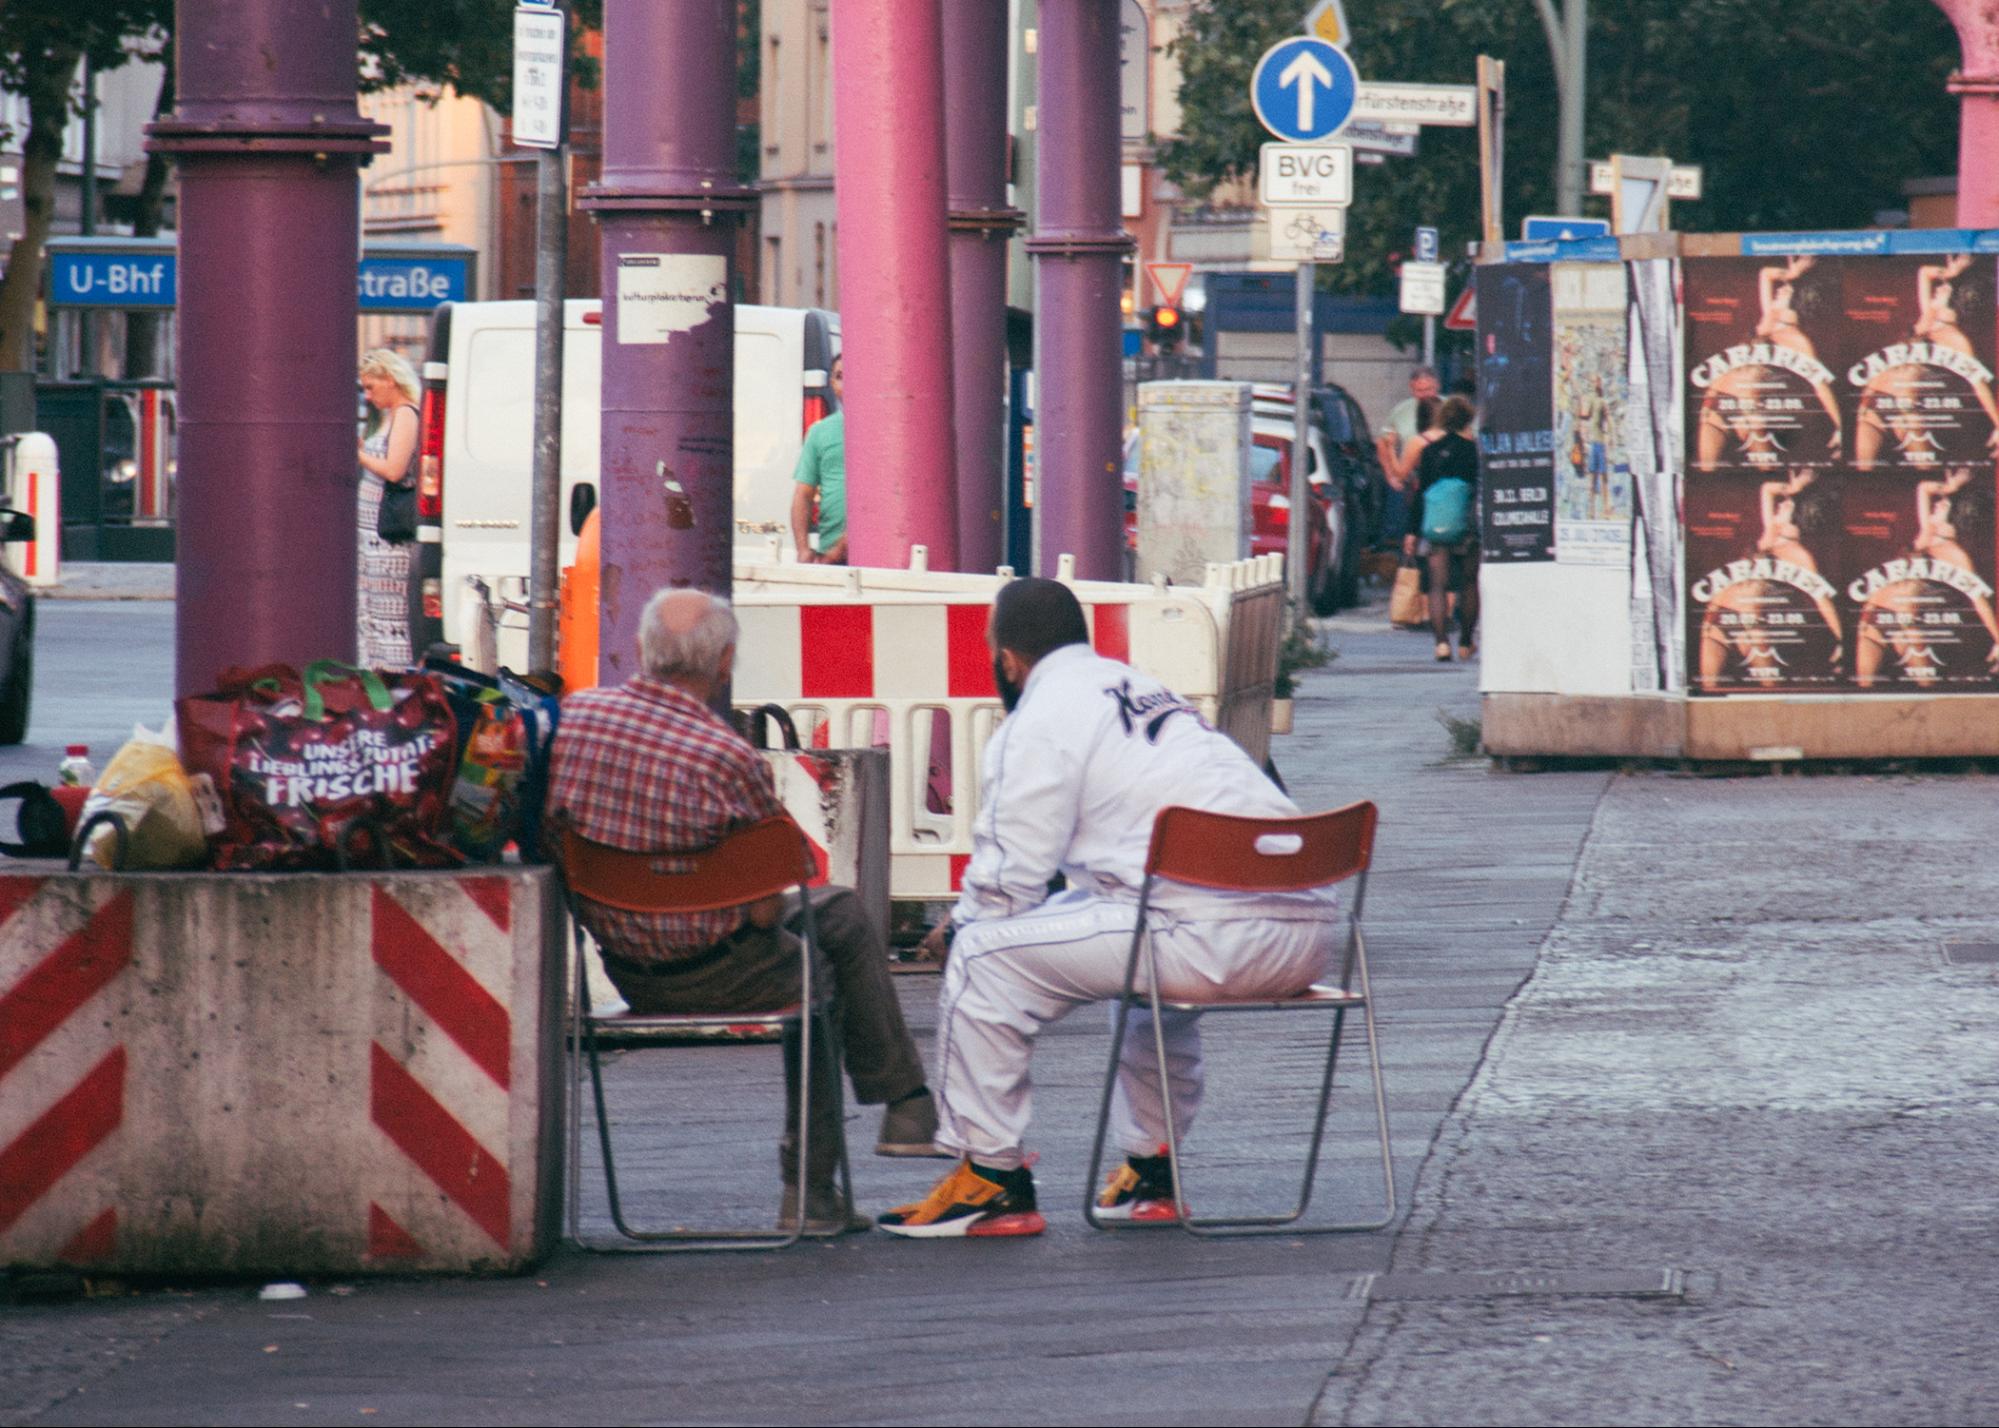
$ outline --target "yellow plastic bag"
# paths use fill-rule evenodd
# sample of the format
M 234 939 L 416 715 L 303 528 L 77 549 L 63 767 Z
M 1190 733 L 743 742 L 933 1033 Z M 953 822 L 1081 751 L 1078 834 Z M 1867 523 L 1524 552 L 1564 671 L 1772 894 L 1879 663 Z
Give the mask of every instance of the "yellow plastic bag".
M 106 810 L 122 819 L 127 832 L 123 871 L 200 867 L 208 861 L 208 845 L 193 783 L 181 764 L 171 738 L 136 726 L 132 738 L 115 754 L 98 779 L 81 813 L 83 821 Z M 113 868 L 117 856 L 115 830 L 104 825 L 93 831 L 85 852 L 102 867 Z

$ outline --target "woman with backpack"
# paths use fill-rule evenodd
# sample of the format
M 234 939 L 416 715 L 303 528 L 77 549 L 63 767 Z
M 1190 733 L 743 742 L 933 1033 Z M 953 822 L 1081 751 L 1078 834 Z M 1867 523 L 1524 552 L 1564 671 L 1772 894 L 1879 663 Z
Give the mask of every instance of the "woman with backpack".
M 1478 457 L 1476 444 L 1465 435 L 1474 418 L 1473 406 L 1461 396 L 1451 396 L 1441 405 L 1436 420 L 1442 434 L 1424 445 L 1417 460 L 1415 486 L 1404 544 L 1405 553 L 1425 559 L 1429 574 L 1430 620 L 1436 643 L 1437 662 L 1451 661 L 1448 633 L 1451 594 L 1457 595 L 1459 635 L 1458 656 L 1468 661 L 1476 652 L 1479 548 L 1477 524 Z

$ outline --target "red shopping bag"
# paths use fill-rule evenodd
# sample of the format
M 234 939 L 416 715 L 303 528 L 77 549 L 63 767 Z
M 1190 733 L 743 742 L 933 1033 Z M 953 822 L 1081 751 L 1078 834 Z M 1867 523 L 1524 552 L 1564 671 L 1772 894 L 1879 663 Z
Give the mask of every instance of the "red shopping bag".
M 357 866 L 448 866 L 462 861 L 445 840 L 448 800 L 457 765 L 455 720 L 438 680 L 426 674 L 384 675 L 331 661 L 318 661 L 301 676 L 288 665 L 226 672 L 216 692 L 176 702 L 182 760 L 190 773 L 207 772 L 222 795 L 227 824 L 214 845 L 215 865 L 226 870 L 289 870 Z

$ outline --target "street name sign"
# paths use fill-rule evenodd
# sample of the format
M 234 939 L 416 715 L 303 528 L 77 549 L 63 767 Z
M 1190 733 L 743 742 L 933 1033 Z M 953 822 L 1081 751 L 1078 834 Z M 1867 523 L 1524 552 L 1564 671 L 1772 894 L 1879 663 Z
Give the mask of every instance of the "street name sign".
M 1259 120 L 1274 137 L 1290 143 L 1309 143 L 1330 137 L 1349 119 L 1359 83 L 1353 64 L 1340 49 L 1317 38 L 1296 37 L 1275 43 L 1259 60 L 1251 81 L 1252 105 Z
M 1672 165 L 1667 182 L 1666 198 L 1676 201 L 1697 201 L 1702 197 L 1704 172 L 1700 165 Z M 1612 161 L 1591 161 L 1589 165 L 1590 179 L 1589 191 L 1593 194 L 1612 195 L 1616 190 Z
M 1443 263 L 1409 261 L 1403 263 L 1400 272 L 1400 309 L 1404 314 L 1441 315 L 1446 310 L 1445 289 L 1447 269 Z
M 178 255 L 173 251 L 128 252 L 60 249 L 48 253 L 49 301 L 52 306 L 171 310 L 177 305 Z M 456 253 L 431 256 L 362 256 L 357 269 L 357 302 L 362 312 L 428 312 L 444 302 L 465 302 L 471 290 L 471 258 Z
M 1343 207 L 1352 203 L 1353 150 L 1344 145 L 1315 145 L 1268 143 L 1261 146 L 1259 169 L 1259 201 L 1266 206 Z
M 564 141 L 564 89 L 567 43 L 566 15 L 554 6 L 520 4 L 514 15 L 512 139 L 517 146 L 546 149 L 560 148 Z
M 1338 135 L 1339 142 L 1363 153 L 1409 157 L 1417 154 L 1420 125 L 1400 123 L 1384 124 L 1369 120 L 1350 119 Z
M 1317 209 L 1286 208 L 1268 211 L 1271 259 L 1280 262 L 1340 262 L 1344 255 L 1345 208 L 1329 207 Z
M 1471 127 L 1477 124 L 1477 91 L 1475 86 L 1365 82 L 1358 84 L 1350 117 L 1357 120 L 1449 127 Z
M 1611 226 L 1609 220 L 1568 216 L 1527 216 L 1522 219 L 1522 241 L 1575 241 L 1580 239 L 1610 236 Z

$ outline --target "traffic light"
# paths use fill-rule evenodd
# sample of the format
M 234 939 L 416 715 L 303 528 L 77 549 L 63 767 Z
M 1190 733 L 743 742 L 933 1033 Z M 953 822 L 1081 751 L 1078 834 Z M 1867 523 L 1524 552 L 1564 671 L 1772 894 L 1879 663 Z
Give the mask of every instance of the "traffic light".
M 1182 313 L 1176 306 L 1161 304 L 1153 307 L 1148 314 L 1147 333 L 1156 350 L 1163 353 L 1172 351 L 1179 346 L 1185 335 L 1185 327 Z

